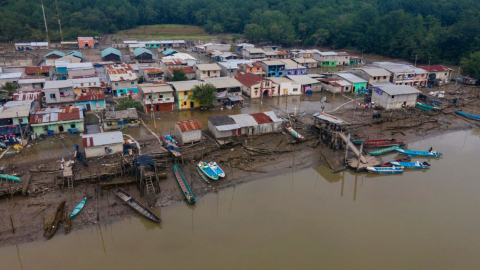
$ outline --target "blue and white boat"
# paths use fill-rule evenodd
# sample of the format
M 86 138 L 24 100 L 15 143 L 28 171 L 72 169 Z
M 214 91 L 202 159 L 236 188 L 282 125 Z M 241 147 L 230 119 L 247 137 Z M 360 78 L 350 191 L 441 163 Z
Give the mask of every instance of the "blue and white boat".
M 391 164 L 398 167 L 404 168 L 423 169 L 428 169 L 430 165 L 428 162 L 418 162 L 420 161 L 414 162 L 400 162 L 392 161 Z
M 220 168 L 216 162 L 210 162 L 209 165 L 212 170 L 221 178 L 224 178 L 226 175 L 224 171 Z
M 439 151 L 420 151 L 401 149 L 397 149 L 394 151 L 396 151 L 400 154 L 420 157 L 418 156 L 425 157 L 441 157 L 442 153 L 437 152 Z
M 468 118 L 473 120 L 480 121 L 480 116 L 472 114 L 467 113 L 457 110 L 456 113 L 460 115 Z
M 203 173 L 209 178 L 213 180 L 218 180 L 219 176 L 209 165 L 208 163 L 200 161 L 198 164 L 198 166 L 200 169 L 202 173 Z
M 403 173 L 403 169 L 392 166 L 394 167 L 367 167 L 366 169 L 367 171 L 372 173 L 387 174 L 396 174 Z
M 82 201 L 78 204 L 77 205 L 73 210 L 70 216 L 70 218 L 73 218 L 74 217 L 83 209 L 87 199 L 87 197 L 84 197 Z

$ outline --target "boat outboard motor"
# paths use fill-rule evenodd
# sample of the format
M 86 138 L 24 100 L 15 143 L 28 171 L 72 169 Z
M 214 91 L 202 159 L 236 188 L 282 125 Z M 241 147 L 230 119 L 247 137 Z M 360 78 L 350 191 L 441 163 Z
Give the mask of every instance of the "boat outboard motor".
M 425 162 L 424 160 L 423 165 L 430 166 L 431 166 L 426 160 Z
M 429 147 L 431 148 L 427 151 L 431 153 L 433 151 L 433 147 Z

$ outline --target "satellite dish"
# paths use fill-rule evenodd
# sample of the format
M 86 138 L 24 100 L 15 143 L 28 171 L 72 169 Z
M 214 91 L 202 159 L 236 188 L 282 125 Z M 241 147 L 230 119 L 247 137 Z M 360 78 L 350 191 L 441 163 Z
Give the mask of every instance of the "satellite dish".
M 326 101 L 326 97 L 324 97 L 319 101 L 322 103 L 324 103 Z

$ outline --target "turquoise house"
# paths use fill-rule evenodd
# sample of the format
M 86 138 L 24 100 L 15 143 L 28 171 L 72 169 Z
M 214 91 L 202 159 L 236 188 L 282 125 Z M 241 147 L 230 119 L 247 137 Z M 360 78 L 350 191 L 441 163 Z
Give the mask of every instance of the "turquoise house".
M 57 76 L 59 74 L 68 74 L 67 69 L 67 64 L 70 62 L 66 61 L 55 61 L 55 67 Z
M 367 81 L 351 73 L 346 73 L 348 72 L 342 73 L 344 72 L 335 73 L 337 74 L 335 75 L 353 84 L 352 90 L 353 92 L 357 92 L 360 90 L 368 89 L 367 88 Z
M 87 93 L 76 94 L 75 97 L 75 105 L 81 105 L 88 111 L 100 111 L 106 109 L 105 96 L 106 95 L 102 92 L 89 92 Z

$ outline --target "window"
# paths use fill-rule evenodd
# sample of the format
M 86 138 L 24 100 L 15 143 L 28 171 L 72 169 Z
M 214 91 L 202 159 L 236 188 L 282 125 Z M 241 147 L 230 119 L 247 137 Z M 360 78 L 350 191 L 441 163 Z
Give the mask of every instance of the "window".
M 265 87 L 269 87 L 270 85 L 270 83 L 269 82 L 265 82 Z
M 76 128 L 76 125 L 75 124 L 71 124 L 70 127 L 72 128 Z
M 96 102 L 95 106 L 96 108 L 100 108 L 101 106 L 101 102 Z
M 116 86 L 118 86 L 118 83 L 115 83 Z
M 206 74 L 206 71 L 203 71 L 202 74 Z
M 445 73 L 445 76 L 447 76 L 447 73 Z
M 384 76 L 383 79 L 386 79 L 388 77 Z
M 133 86 L 135 82 L 133 81 L 131 83 Z
M 148 99 L 150 100 L 152 97 L 151 95 L 148 95 L 147 98 Z
M 392 100 L 395 96 L 393 95 L 391 96 Z
M 185 101 L 184 100 L 183 105 L 187 105 L 187 102 Z
M 160 98 L 163 98 L 165 96 L 162 94 L 160 94 Z
M 64 94 L 64 92 L 60 92 L 60 96 L 63 96 Z
M 377 77 L 373 77 L 373 80 L 377 80 Z
M 50 93 L 50 98 L 52 99 L 56 99 L 56 95 L 52 93 L 51 95 Z

